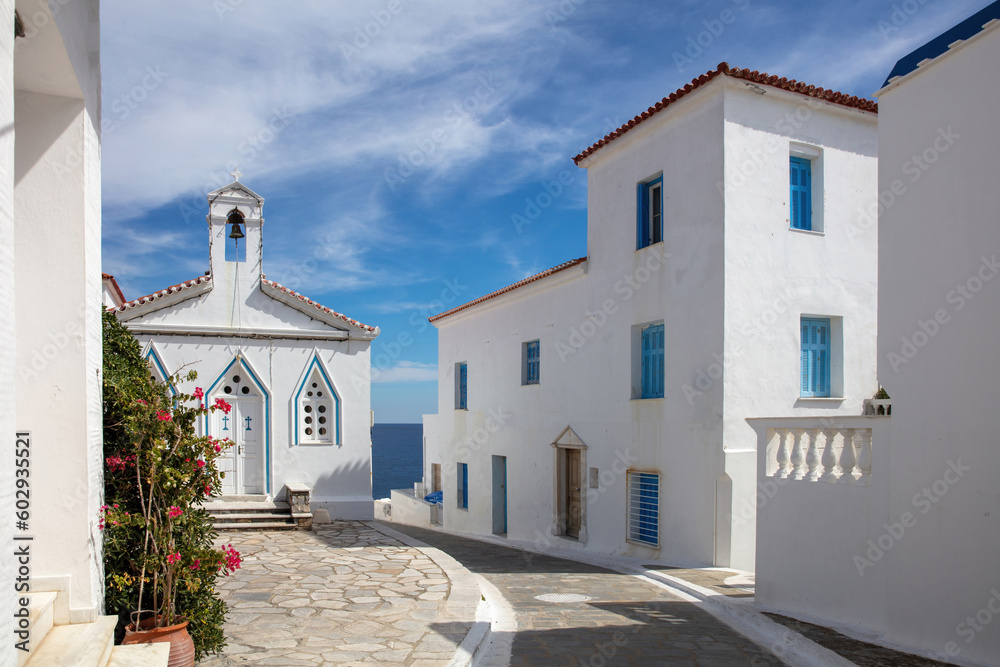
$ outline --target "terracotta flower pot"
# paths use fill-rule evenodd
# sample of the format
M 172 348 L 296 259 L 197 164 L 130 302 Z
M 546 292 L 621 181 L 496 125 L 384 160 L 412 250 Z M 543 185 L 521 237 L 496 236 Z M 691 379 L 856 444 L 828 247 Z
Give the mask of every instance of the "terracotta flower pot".
M 155 619 L 151 618 L 140 621 L 138 631 L 133 623 L 126 626 L 126 634 L 121 644 L 133 644 L 166 642 L 170 644 L 168 667 L 193 667 L 195 660 L 195 654 L 193 642 L 187 629 L 189 621 L 166 627 L 155 627 Z

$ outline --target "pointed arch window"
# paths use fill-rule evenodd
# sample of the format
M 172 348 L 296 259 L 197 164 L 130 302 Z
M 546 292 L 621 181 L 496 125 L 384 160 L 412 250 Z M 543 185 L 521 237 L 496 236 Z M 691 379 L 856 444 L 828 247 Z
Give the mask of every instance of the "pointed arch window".
M 295 394 L 294 424 L 296 444 L 340 444 L 340 400 L 319 357 L 314 355 Z
M 171 376 L 167 371 L 165 366 L 154 344 L 151 341 L 145 353 L 144 357 L 150 369 L 150 376 L 152 380 L 166 385 L 171 397 L 177 396 L 177 391 L 173 384 L 169 382 Z

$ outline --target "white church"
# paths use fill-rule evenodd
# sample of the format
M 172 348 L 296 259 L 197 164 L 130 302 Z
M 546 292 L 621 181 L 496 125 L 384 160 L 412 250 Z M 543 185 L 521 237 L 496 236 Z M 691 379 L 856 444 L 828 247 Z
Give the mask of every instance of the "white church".
M 537 548 L 577 549 L 682 565 L 755 568 L 756 435 L 746 418 L 777 413 L 820 418 L 861 414 L 864 401 L 876 394 L 877 234 L 875 222 L 863 217 L 877 198 L 877 106 L 871 101 L 721 63 L 575 157 L 577 165 L 588 170 L 588 254 L 431 318 L 439 333 L 438 413 L 424 416 L 426 491 L 443 490 L 441 517 L 400 493 L 393 496 L 393 519 L 418 523 L 439 519 L 446 530 L 530 543 Z
M 203 388 L 207 405 L 221 398 L 234 405 L 229 415 L 218 412 L 200 426 L 205 434 L 234 441 L 219 465 L 225 474 L 222 500 L 260 500 L 287 499 L 287 487 L 310 489 L 312 509 L 327 508 L 332 518 L 372 519 L 371 466 L 370 345 L 380 331 L 319 304 L 265 277 L 262 264 L 264 241 L 263 198 L 238 181 L 239 172 L 234 172 L 235 181 L 209 194 L 207 223 L 210 269 L 204 275 L 110 308 L 140 341 L 153 374 L 161 380 L 193 368 L 199 373 L 196 381 L 183 389 L 190 394 L 196 385 Z

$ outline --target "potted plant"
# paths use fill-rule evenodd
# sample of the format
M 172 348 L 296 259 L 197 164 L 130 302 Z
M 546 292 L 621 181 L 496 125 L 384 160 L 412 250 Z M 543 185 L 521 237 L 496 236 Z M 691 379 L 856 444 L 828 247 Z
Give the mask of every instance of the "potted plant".
M 105 458 L 107 504 L 101 508 L 99 527 L 104 531 L 106 550 L 118 559 L 107 575 L 109 608 L 131 608 L 123 643 L 171 642 L 170 665 L 194 665 L 196 651 L 188 630 L 191 613 L 179 613 L 178 598 L 207 600 L 207 612 L 215 617 L 210 624 L 219 635 L 225 605 L 214 597 L 214 581 L 218 573 L 227 575 L 240 566 L 240 555 L 229 545 L 221 549 L 214 548 L 210 517 L 199 506 L 204 499 L 218 493 L 222 476 L 215 461 L 231 442 L 196 435 L 195 421 L 219 409 L 228 413 L 232 406 L 220 399 L 206 408 L 201 389 L 170 396 L 162 384 L 153 382 L 146 373 L 147 387 L 138 389 L 146 398 L 134 398 L 118 408 L 118 451 Z M 203 648 L 215 651 L 224 644 L 220 636 Z M 178 387 L 180 378 L 175 375 L 168 386 Z M 197 374 L 193 370 L 183 379 L 194 381 Z M 196 616 L 202 610 L 188 603 L 189 608 Z

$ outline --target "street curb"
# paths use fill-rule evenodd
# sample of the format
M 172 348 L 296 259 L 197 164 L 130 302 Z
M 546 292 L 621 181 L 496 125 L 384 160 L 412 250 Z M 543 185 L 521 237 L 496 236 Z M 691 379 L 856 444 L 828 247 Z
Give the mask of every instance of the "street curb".
M 468 667 L 483 665 L 505 665 L 509 662 L 510 648 L 516 627 L 512 608 L 497 588 L 480 576 L 471 572 L 448 554 L 415 538 L 395 530 L 376 521 L 365 521 L 366 525 L 383 534 L 420 551 L 441 568 L 451 583 L 451 589 L 446 605 L 446 613 L 456 619 L 475 618 L 472 626 L 456 650 L 455 656 L 447 667 Z

